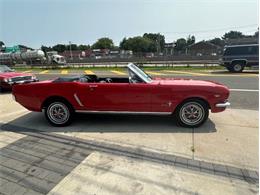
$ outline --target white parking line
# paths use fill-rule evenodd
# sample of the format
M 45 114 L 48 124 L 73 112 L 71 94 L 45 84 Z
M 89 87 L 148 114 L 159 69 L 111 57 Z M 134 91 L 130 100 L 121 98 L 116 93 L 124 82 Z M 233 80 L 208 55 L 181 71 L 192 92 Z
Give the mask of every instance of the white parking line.
M 111 72 L 116 74 L 119 75 L 127 75 L 127 74 L 121 71 L 112 70 Z
M 230 89 L 230 91 L 234 91 L 243 92 L 259 92 L 259 90 L 257 89 Z

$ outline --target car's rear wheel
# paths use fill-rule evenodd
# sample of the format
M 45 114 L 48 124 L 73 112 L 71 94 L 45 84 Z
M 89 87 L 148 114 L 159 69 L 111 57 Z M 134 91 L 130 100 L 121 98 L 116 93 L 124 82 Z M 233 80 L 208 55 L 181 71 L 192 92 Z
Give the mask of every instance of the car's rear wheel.
M 230 66 L 231 72 L 237 73 L 242 72 L 244 68 L 244 64 L 241 62 L 236 62 L 232 63 L 232 64 L 231 68 Z
M 208 106 L 204 101 L 200 100 L 192 99 L 194 100 L 190 100 L 186 101 L 179 106 L 177 108 L 175 113 L 177 121 L 178 124 L 185 127 L 198 127 L 202 125 L 208 118 L 209 110 Z
M 60 101 L 57 101 L 49 103 L 45 110 L 45 115 L 50 124 L 58 127 L 65 126 L 69 125 L 72 121 L 73 114 L 73 110 L 71 107 L 71 106 L 64 102 Z

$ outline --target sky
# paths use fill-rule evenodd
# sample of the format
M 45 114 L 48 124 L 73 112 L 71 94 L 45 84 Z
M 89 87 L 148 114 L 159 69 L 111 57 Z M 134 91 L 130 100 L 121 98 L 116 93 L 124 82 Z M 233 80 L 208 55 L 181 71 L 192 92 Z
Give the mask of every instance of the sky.
M 145 33 L 153 32 L 164 34 L 167 42 L 172 42 L 182 37 L 186 38 L 189 35 L 195 35 L 197 41 L 210 39 L 216 37 L 220 37 L 226 32 L 230 30 L 237 30 L 247 34 L 253 34 L 257 29 L 259 25 L 259 10 L 258 0 L 0 0 L 0 39 L 4 42 L 6 46 L 11 46 L 21 44 L 34 48 L 39 48 L 43 45 L 48 46 L 52 46 L 59 43 L 64 44 L 69 44 L 69 41 L 76 44 L 92 44 L 99 38 L 104 37 L 108 37 L 112 39 L 117 46 L 124 37 L 142 36 Z

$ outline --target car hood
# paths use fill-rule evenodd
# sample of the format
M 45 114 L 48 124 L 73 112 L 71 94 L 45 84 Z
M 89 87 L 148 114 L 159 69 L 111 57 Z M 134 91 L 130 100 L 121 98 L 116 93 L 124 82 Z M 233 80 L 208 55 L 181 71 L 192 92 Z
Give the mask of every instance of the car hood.
M 31 76 L 31 74 L 20 73 L 16 72 L 6 72 L 4 73 L 0 73 L 0 78 L 9 78 L 21 76 Z
M 211 87 L 218 86 L 224 86 L 223 84 L 211 81 L 203 80 L 184 79 L 155 79 L 157 80 L 152 81 L 161 85 L 181 85 L 188 86 L 186 85 L 192 86 L 190 85 L 195 86 L 213 86 Z

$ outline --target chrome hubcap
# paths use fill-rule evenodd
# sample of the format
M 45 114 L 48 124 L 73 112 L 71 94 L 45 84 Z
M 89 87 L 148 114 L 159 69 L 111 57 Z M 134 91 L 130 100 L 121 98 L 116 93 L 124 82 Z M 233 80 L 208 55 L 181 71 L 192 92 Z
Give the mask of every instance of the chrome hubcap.
M 58 124 L 62 124 L 68 121 L 69 117 L 69 111 L 67 107 L 68 106 L 66 106 L 62 103 L 54 103 L 49 106 L 47 114 L 48 114 L 50 120 L 55 123 Z
M 195 102 L 189 102 L 185 104 L 184 104 L 181 109 L 180 112 L 180 119 L 181 119 L 183 123 L 190 125 L 195 125 L 202 121 L 205 113 L 204 112 L 204 108 L 199 104 Z
M 234 70 L 236 71 L 240 71 L 242 67 L 241 66 L 240 64 L 236 64 L 235 66 L 234 64 Z

